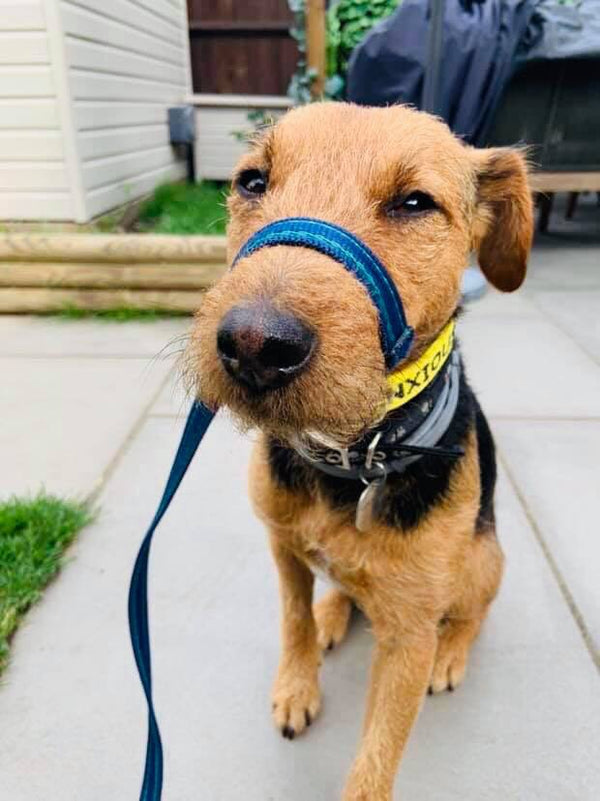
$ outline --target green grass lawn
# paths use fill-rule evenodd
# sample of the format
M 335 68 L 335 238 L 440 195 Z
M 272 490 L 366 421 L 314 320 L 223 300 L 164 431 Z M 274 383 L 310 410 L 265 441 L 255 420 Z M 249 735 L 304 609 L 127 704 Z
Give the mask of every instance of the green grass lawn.
M 62 564 L 64 551 L 83 527 L 91 521 L 93 515 L 85 505 L 42 494 L 32 499 L 13 498 L 0 503 L 0 673 L 7 666 L 10 640 L 27 610 L 40 599 L 43 589 L 59 570 Z
M 178 183 L 166 184 L 157 188 L 152 196 L 141 205 L 139 213 L 138 230 L 156 233 L 173 234 L 221 234 L 225 233 L 227 215 L 225 205 L 229 185 L 220 182 L 204 181 L 197 184 Z

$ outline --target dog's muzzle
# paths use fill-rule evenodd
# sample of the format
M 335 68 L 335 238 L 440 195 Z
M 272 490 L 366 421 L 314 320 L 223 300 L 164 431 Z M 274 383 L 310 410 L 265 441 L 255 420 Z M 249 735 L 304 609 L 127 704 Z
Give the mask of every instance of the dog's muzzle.
M 276 221 L 265 226 L 252 235 L 241 248 L 233 261 L 232 268 L 245 258 L 260 249 L 281 245 L 304 247 L 323 253 L 338 262 L 357 278 L 366 289 L 378 313 L 381 345 L 388 370 L 392 370 L 409 352 L 415 333 L 407 322 L 402 302 L 395 285 L 378 257 L 356 236 L 342 227 L 326 221 L 305 217 L 293 217 Z

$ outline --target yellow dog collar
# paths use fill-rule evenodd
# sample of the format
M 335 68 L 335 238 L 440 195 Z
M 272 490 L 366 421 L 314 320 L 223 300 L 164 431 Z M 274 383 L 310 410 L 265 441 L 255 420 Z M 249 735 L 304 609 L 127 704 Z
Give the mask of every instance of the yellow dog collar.
M 454 344 L 455 322 L 450 321 L 422 355 L 416 360 L 389 375 L 387 381 L 389 392 L 389 398 L 386 408 L 386 414 L 391 411 L 404 405 L 419 395 L 438 375 L 450 356 Z

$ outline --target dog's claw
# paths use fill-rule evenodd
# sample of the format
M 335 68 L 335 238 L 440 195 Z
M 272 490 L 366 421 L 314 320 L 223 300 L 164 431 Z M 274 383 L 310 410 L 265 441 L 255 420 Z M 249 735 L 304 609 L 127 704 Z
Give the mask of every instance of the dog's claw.
M 271 700 L 273 704 L 273 719 L 278 731 L 287 739 L 292 740 L 300 736 L 314 721 L 319 711 L 320 705 L 320 694 L 316 669 L 311 665 L 311 673 L 306 675 L 282 674 L 277 680 Z

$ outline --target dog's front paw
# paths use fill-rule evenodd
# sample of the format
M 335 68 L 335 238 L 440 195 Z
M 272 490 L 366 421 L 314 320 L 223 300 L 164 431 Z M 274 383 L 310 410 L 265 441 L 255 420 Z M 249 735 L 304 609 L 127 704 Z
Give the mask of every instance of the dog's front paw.
M 280 673 L 275 683 L 272 694 L 273 721 L 285 738 L 292 740 L 309 726 L 317 716 L 320 708 L 321 696 L 316 669 L 304 672 L 296 670 L 287 670 Z

